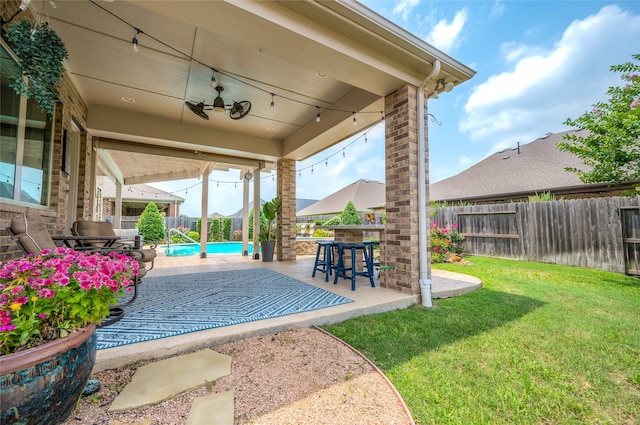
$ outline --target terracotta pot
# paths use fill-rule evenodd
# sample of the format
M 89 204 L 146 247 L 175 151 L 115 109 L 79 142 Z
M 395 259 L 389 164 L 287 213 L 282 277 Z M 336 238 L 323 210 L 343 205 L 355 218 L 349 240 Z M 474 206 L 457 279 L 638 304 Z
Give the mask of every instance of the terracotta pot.
M 0 424 L 37 425 L 55 425 L 64 421 L 71 413 L 90 376 L 96 357 L 96 327 L 92 324 L 85 329 L 72 333 L 68 336 L 28 350 L 8 355 L 0 356 Z

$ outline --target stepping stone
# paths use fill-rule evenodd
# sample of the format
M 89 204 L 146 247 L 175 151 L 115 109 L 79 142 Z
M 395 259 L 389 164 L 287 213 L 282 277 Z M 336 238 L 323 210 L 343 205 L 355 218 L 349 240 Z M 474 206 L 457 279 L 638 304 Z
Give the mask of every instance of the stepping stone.
M 232 357 L 207 349 L 195 353 L 174 357 L 145 365 L 139 368 L 134 375 L 131 382 L 124 388 L 112 403 L 108 410 L 110 412 L 126 411 L 144 406 L 157 404 L 185 391 L 197 388 L 222 377 L 230 374 Z
M 197 398 L 193 401 L 192 406 L 187 419 L 186 425 L 233 425 L 234 421 L 234 390 Z

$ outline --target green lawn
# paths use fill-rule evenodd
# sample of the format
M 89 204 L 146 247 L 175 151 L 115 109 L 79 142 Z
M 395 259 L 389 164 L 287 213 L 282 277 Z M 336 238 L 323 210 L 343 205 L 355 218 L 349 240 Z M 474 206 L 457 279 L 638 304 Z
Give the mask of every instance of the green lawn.
M 578 268 L 475 257 L 470 257 L 471 265 L 445 264 L 433 267 L 477 276 L 485 283 L 482 289 L 456 298 L 434 301 L 434 309 L 417 307 L 354 319 L 326 328 L 332 333 L 359 349 L 384 371 L 404 398 L 418 424 L 640 424 L 640 280 L 617 274 Z

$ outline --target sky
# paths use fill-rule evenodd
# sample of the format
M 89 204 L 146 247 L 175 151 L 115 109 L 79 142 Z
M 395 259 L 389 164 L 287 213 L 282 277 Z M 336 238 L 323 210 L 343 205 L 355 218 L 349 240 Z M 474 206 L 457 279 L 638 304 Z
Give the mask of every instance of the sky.
M 606 91 L 611 86 L 621 85 L 620 74 L 611 72 L 609 67 L 631 61 L 631 55 L 640 53 L 640 1 L 481 1 L 363 0 L 362 4 L 477 72 L 472 79 L 428 102 L 428 112 L 434 116 L 429 123 L 429 182 L 436 182 L 460 173 L 493 153 L 530 142 L 547 133 L 571 129 L 563 124 L 568 118 L 575 119 L 600 101 L 607 101 Z M 360 179 L 385 182 L 384 125 L 380 124 L 298 164 L 297 198 L 320 199 Z M 211 178 L 208 213 L 232 214 L 242 208 L 242 186 L 238 172 L 225 173 L 213 171 Z M 180 213 L 192 216 L 200 216 L 201 184 L 192 179 L 150 185 L 186 198 Z M 267 200 L 276 195 L 275 177 L 264 174 L 261 183 L 261 198 Z

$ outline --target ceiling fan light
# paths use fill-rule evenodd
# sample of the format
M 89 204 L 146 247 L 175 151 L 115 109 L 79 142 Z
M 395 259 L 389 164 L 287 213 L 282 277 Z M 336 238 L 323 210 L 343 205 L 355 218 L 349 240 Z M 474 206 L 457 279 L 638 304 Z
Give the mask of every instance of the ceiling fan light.
M 224 112 L 225 110 L 225 104 L 223 99 L 219 96 L 215 98 L 213 104 L 213 111 L 216 112 Z

